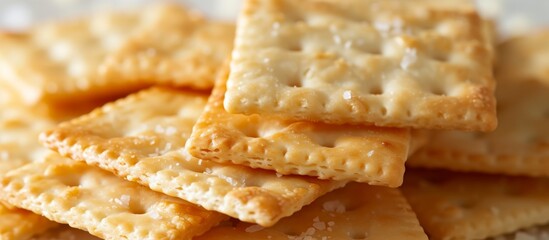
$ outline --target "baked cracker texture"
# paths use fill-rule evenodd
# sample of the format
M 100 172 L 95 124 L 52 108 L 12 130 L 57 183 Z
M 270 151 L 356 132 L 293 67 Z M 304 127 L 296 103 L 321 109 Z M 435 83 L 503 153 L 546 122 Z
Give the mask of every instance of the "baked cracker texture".
M 314 176 L 325 179 L 366 182 L 370 184 L 397 187 L 401 185 L 404 173 L 404 165 L 410 149 L 411 133 L 410 129 L 388 128 L 371 126 L 349 125 L 335 125 L 302 121 L 293 121 L 272 117 L 256 115 L 230 114 L 223 107 L 223 101 L 226 90 L 226 82 L 229 71 L 227 67 L 221 72 L 205 110 L 194 127 L 189 141 L 186 146 L 188 152 L 195 157 L 223 163 L 230 162 L 257 168 L 275 170 L 281 174 L 293 174 Z
M 252 169 L 247 167 L 230 164 L 221 164 L 192 157 L 184 148 L 193 126 L 205 107 L 207 99 L 206 95 L 162 88 L 153 88 L 128 97 L 94 111 L 90 114 L 60 125 L 56 128 L 43 134 L 40 139 L 47 146 L 73 159 L 86 162 L 91 165 L 96 165 L 126 179 L 148 186 L 152 189 L 202 206 L 207 209 L 221 212 L 244 221 L 256 223 L 265 226 L 273 225 L 281 218 L 292 214 L 325 193 L 344 185 L 344 181 L 325 181 L 303 176 L 283 176 L 270 171 Z
M 27 209 L 60 223 L 66 223 L 74 227 L 87 231 L 96 236 L 106 239 L 190 239 L 194 236 L 202 234 L 226 218 L 224 215 L 206 210 L 193 204 L 155 192 L 143 186 L 120 179 L 110 173 L 83 163 L 64 158 L 56 153 L 51 153 L 41 162 L 35 162 L 11 171 L 0 178 L 0 197 L 13 205 Z
M 327 194 L 288 218 L 283 219 L 272 227 L 264 228 L 258 225 L 233 221 L 233 222 L 222 224 L 196 239 L 202 240 L 215 239 L 346 239 L 427 239 L 415 215 L 400 190 L 375 186 L 371 186 L 361 183 L 350 183 L 345 187 Z
M 4 175 L 9 171 L 37 159 L 30 158 L 29 156 L 39 157 L 45 154 L 46 149 L 38 150 L 41 146 L 37 140 L 39 133 L 47 127 L 52 127 L 55 123 L 45 117 L 45 112 L 43 108 L 31 109 L 27 109 L 10 101 L 0 102 L 0 176 Z M 46 218 L 25 210 L 19 209 L 0 200 L 0 239 L 27 239 L 27 238 L 45 231 L 57 225 L 55 222 L 50 221 Z M 0 96 L 2 94 L 5 89 L 0 89 Z
M 543 176 L 549 176 L 549 103 L 549 62 L 546 58 L 549 53 L 549 31 L 524 36 L 507 41 L 499 46 L 500 64 L 496 71 L 498 87 L 496 93 L 498 104 L 499 127 L 492 133 L 473 133 L 453 131 L 447 131 L 433 132 L 431 141 L 406 163 L 413 167 L 443 168 L 461 171 L 470 171 L 507 174 L 512 175 Z
M 370 239 L 374 240 L 391 239 L 428 239 L 425 234 L 409 204 L 398 189 L 394 189 L 369 185 L 361 183 L 350 183 L 345 187 L 327 194 L 288 218 L 283 219 L 274 226 L 267 228 L 252 224 L 239 222 L 234 222 L 218 226 L 197 239 L 201 240 L 218 239 L 333 239 Z
M 42 24 L 26 32 L 18 34 L 8 33 L 0 33 L 0 81 L 7 83 L 16 89 L 27 103 L 50 102 L 74 102 L 78 100 L 125 94 L 155 84 L 165 84 L 205 89 L 212 88 L 217 68 L 231 51 L 234 32 L 234 25 L 209 21 L 198 14 L 174 4 L 159 4 L 137 11 L 101 13 L 85 18 Z
M 549 223 L 549 179 L 545 178 L 512 177 L 508 176 L 458 173 L 440 170 L 436 171 L 424 170 L 407 170 L 402 190 L 416 214 L 421 224 L 431 239 L 480 239 L 512 232 L 524 228 Z
M 497 124 L 494 93 L 495 83 L 492 71 L 494 54 L 488 25 L 477 13 L 471 1 L 452 1 L 446 2 L 431 0 L 416 1 L 396 0 L 387 1 L 367 0 L 338 1 L 334 0 L 309 0 L 303 1 L 281 0 L 246 0 L 239 18 L 224 107 L 229 113 L 276 115 L 286 119 L 319 121 L 329 123 L 374 124 L 380 126 L 489 131 L 494 129 Z

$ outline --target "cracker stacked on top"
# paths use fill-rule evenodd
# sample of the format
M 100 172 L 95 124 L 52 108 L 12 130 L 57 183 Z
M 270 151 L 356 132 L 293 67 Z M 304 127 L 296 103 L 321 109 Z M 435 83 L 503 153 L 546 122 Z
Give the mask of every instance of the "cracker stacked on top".
M 549 223 L 549 131 L 549 56 L 549 33 L 532 34 L 495 46 L 493 24 L 479 17 L 473 4 L 467 1 L 405 0 L 246 0 L 236 27 L 229 23 L 214 22 L 178 5 L 160 5 L 134 12 L 100 14 L 78 20 L 36 26 L 25 34 L 0 34 L 0 238 L 13 239 L 257 239 L 475 239 L 493 237 L 526 228 Z

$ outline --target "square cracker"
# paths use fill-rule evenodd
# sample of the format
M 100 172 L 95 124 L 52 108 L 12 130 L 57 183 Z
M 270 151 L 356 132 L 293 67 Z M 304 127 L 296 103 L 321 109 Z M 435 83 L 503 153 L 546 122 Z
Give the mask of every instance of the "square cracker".
M 270 239 L 274 240 L 287 239 L 406 239 L 410 240 L 417 239 L 428 239 L 409 205 L 400 190 L 357 183 L 351 183 L 345 187 L 327 194 L 288 218 L 283 219 L 274 226 L 267 228 L 247 223 L 237 222 L 221 225 L 209 231 L 205 234 L 197 238 L 197 240 L 218 239 Z
M 256 115 L 230 114 L 223 107 L 223 101 L 226 89 L 227 76 L 229 72 L 228 66 L 221 72 L 205 110 L 193 128 L 191 136 L 186 146 L 188 152 L 195 157 L 221 162 L 230 162 L 257 168 L 274 170 L 281 174 L 293 174 L 314 176 L 325 179 L 366 182 L 370 184 L 397 187 L 401 185 L 404 172 L 404 164 L 407 158 L 410 146 L 411 134 L 410 129 L 388 128 L 370 126 L 348 125 L 334 125 L 302 121 L 290 121 L 272 117 Z
M 86 18 L 40 25 L 26 33 L 18 34 L 0 33 L 0 81 L 4 81 L 15 87 L 24 98 L 26 102 L 35 103 L 42 101 L 57 102 L 73 102 L 80 99 L 123 94 L 157 83 L 206 89 L 212 88 L 217 66 L 222 64 L 232 47 L 234 25 L 207 21 L 202 16 L 176 5 L 163 4 L 132 12 L 102 13 Z
M 453 131 L 434 132 L 430 142 L 407 162 L 410 166 L 417 167 L 442 168 L 463 171 L 470 171 L 535 176 L 549 176 L 549 62 L 547 58 L 549 51 L 549 31 L 543 33 L 530 35 L 511 40 L 499 46 L 500 63 L 496 72 L 498 86 L 496 93 L 498 104 L 498 110 L 499 126 L 493 133 L 472 133 Z M 539 46 L 534 49 L 532 46 Z
M 11 204 L 27 209 L 60 223 L 67 223 L 72 226 L 89 232 L 99 237 L 109 239 L 189 239 L 196 235 L 200 235 L 226 218 L 223 214 L 211 212 L 193 204 L 155 192 L 145 187 L 132 182 L 125 181 L 103 170 L 61 157 L 56 153 L 51 153 L 41 162 L 35 162 L 11 171 L 0 178 L 1 191 L 0 196 Z
M 493 130 L 497 124 L 494 94 L 495 83 L 492 72 L 493 53 L 487 28 L 469 1 L 452 1 L 445 3 L 435 0 L 410 1 L 404 0 L 381 1 L 377 0 L 307 0 L 303 1 L 281 0 L 246 0 L 239 19 L 224 107 L 231 113 L 274 115 L 289 119 L 321 121 L 328 123 L 374 124 L 380 126 L 407 127 L 437 129 Z
M 171 196 L 175 196 L 200 205 L 207 209 L 221 212 L 244 221 L 253 222 L 265 226 L 273 225 L 281 218 L 290 215 L 328 191 L 343 186 L 345 182 L 330 182 L 302 176 L 282 176 L 273 172 L 229 164 L 221 164 L 195 158 L 185 151 L 184 146 L 196 121 L 206 105 L 207 96 L 183 91 L 156 88 L 141 92 L 98 109 L 88 115 L 60 125 L 56 128 L 43 134 L 40 138 L 44 144 L 66 156 L 101 167 L 129 180 L 134 181 Z
M 421 225 L 432 239 L 481 239 L 515 231 L 522 228 L 549 223 L 549 178 L 533 178 L 475 174 L 456 173 L 444 171 L 417 171 L 409 170 L 406 174 L 404 184 L 402 189 L 412 208 L 416 213 Z

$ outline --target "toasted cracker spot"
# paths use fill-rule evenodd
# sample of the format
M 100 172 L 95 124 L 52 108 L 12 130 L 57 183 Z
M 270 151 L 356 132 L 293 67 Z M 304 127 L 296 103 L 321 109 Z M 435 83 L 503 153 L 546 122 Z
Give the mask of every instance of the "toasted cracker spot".
M 413 211 L 400 192 L 400 190 L 355 183 L 351 183 L 345 187 L 327 194 L 293 215 L 283 219 L 272 227 L 265 228 L 255 224 L 236 222 L 220 225 L 198 238 L 199 240 L 215 239 L 324 239 L 427 239 Z
M 435 129 L 493 130 L 497 124 L 494 94 L 495 83 L 492 74 L 493 50 L 488 32 L 489 25 L 483 23 L 470 2 L 465 1 L 442 4 L 431 1 L 329 1 L 308 0 L 304 1 L 276 0 L 263 1 L 247 0 L 238 21 L 238 28 L 224 106 L 229 113 L 273 115 L 292 120 L 311 120 L 337 124 L 348 123 L 362 124 L 368 123 L 380 126 L 426 128 Z
M 221 162 L 229 162 L 258 168 L 274 170 L 281 174 L 293 174 L 314 176 L 325 179 L 367 182 L 371 184 L 397 187 L 401 185 L 404 172 L 404 164 L 410 148 L 411 134 L 409 129 L 385 128 L 370 126 L 342 125 L 334 125 L 301 121 L 289 121 L 276 118 L 256 115 L 230 114 L 223 107 L 223 101 L 226 90 L 225 86 L 229 70 L 227 66 L 220 75 L 205 110 L 194 127 L 189 141 L 186 146 L 190 154 L 196 157 Z
M 77 100 L 124 94 L 155 84 L 166 84 L 207 89 L 212 87 L 216 70 L 231 51 L 234 31 L 234 25 L 204 20 L 202 16 L 176 5 L 163 4 L 132 12 L 102 13 L 86 18 L 63 22 L 43 24 L 26 33 L 16 35 L 10 34 L 0 34 L 0 79 L 14 87 L 27 102 L 73 102 Z
M 87 115 L 63 124 L 42 135 L 41 139 L 44 144 L 66 156 L 101 167 L 129 180 L 134 181 L 169 195 L 178 197 L 202 206 L 207 209 L 221 212 L 244 221 L 252 222 L 267 226 L 274 224 L 281 218 L 290 215 L 323 194 L 344 184 L 344 182 L 329 182 L 301 176 L 279 176 L 272 172 L 228 164 L 220 164 L 192 157 L 184 150 L 184 146 L 191 133 L 192 128 L 206 104 L 207 96 L 183 91 L 156 88 L 138 93 L 127 98 L 105 106 Z
M 442 168 L 463 171 L 469 171 L 534 176 L 549 176 L 549 104 L 549 73 L 549 63 L 546 59 L 549 49 L 546 45 L 549 40 L 549 32 L 545 32 L 511 40 L 501 45 L 499 49 L 500 61 L 496 75 L 498 79 L 498 87 L 497 92 L 499 127 L 493 132 L 484 134 L 452 131 L 440 132 L 434 132 L 431 141 L 408 161 L 409 166 L 416 167 Z M 533 49 L 532 44 L 537 44 L 540 48 Z M 518 64 L 511 67 L 511 62 Z
M 456 173 L 444 171 L 414 171 L 410 170 L 406 173 L 403 191 L 413 209 L 416 213 L 421 224 L 429 236 L 434 239 L 481 239 L 515 231 L 522 228 L 549 223 L 549 179 L 543 178 L 512 177 L 506 176 Z
M 208 211 L 200 207 L 178 199 L 160 194 L 137 184 L 121 180 L 107 172 L 78 162 L 63 158 L 55 153 L 51 153 L 43 162 L 31 163 L 10 172 L 1 178 L 2 198 L 12 204 L 27 209 L 31 210 L 57 222 L 69 224 L 102 238 L 113 239 L 188 239 L 203 233 L 226 218 L 223 215 Z

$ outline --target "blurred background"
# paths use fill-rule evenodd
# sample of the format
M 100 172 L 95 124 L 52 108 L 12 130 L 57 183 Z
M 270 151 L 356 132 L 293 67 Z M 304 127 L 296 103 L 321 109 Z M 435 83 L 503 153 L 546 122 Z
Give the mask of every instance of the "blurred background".
M 42 21 L 56 19 L 79 16 L 91 12 L 122 9 L 130 9 L 161 1 L 145 0 L 0 0 L 0 28 L 5 31 L 17 31 L 26 29 L 34 23 Z M 476 0 L 477 5 L 484 15 L 493 18 L 497 18 L 500 32 L 505 36 L 510 36 L 541 27 L 549 26 L 549 0 Z M 210 17 L 218 19 L 234 20 L 239 8 L 241 0 L 180 0 L 171 2 L 178 2 L 197 9 L 205 13 Z

